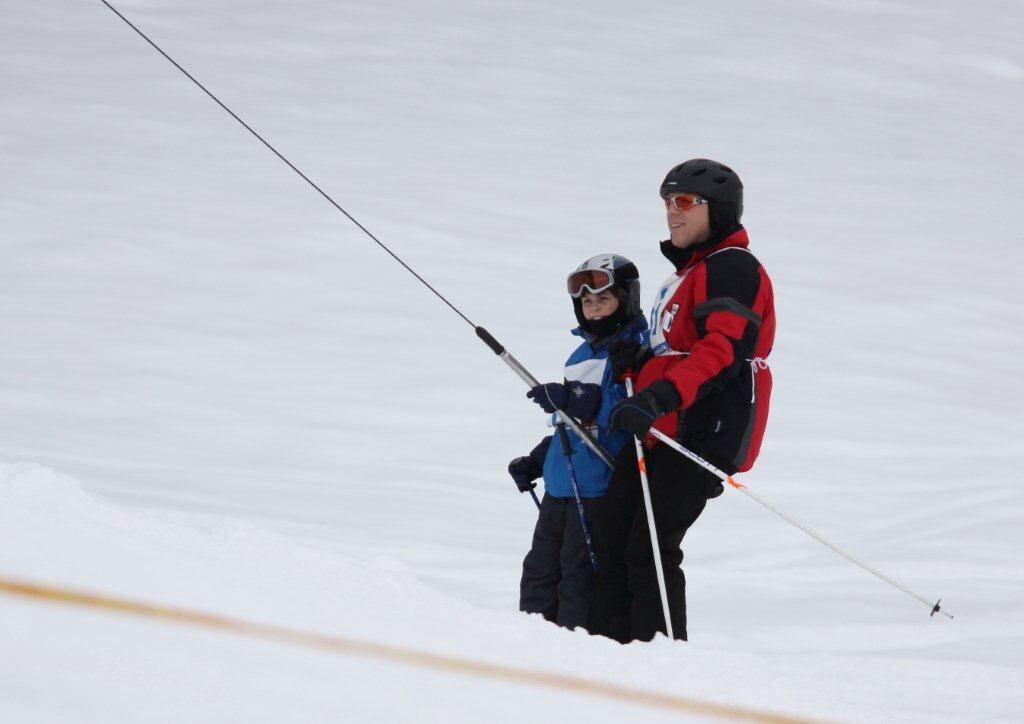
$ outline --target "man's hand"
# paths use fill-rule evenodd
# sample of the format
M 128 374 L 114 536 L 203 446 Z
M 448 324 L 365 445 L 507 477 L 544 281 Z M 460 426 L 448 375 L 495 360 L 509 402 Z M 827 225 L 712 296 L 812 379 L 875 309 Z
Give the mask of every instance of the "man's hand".
M 648 346 L 642 345 L 634 339 L 627 338 L 613 341 L 609 346 L 608 351 L 613 380 L 621 380 L 627 371 L 638 373 L 643 365 L 653 356 Z
M 640 392 L 619 402 L 612 410 L 610 416 L 610 429 L 628 431 L 643 441 L 657 418 L 679 408 L 682 401 L 675 387 L 669 380 L 659 379 Z

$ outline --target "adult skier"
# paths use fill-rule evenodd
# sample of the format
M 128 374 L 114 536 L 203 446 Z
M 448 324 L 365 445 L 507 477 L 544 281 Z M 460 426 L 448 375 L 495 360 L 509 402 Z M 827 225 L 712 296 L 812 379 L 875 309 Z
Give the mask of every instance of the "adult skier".
M 723 492 L 718 478 L 647 434 L 653 426 L 729 474 L 750 469 L 758 454 L 767 419 L 771 377 L 766 360 L 773 345 L 775 322 L 772 286 L 766 272 L 748 248 L 748 234 L 740 222 L 743 209 L 743 186 L 737 174 L 724 164 L 708 159 L 692 159 L 670 169 L 661 186 L 670 235 L 660 249 L 676 270 L 656 294 L 651 315 L 650 348 L 631 342 L 617 343 L 610 351 L 614 374 L 637 373 L 635 394 L 619 402 L 610 414 L 610 429 L 630 432 L 642 440 L 674 636 L 686 640 L 685 579 L 681 568 L 683 536 L 704 510 L 707 500 Z M 601 567 L 588 623 L 589 631 L 621 641 L 646 640 L 666 631 L 634 446 L 629 444 L 621 452 L 593 533 Z

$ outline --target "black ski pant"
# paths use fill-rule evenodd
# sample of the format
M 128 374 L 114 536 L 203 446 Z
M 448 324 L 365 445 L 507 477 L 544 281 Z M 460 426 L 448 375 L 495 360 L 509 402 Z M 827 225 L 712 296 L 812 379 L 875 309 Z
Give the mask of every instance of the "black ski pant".
M 548 620 L 567 628 L 585 626 L 593 592 L 594 573 L 575 498 L 571 497 L 556 497 L 545 494 L 542 500 L 530 550 L 524 559 L 520 590 L 520 610 L 529 613 L 540 613 Z M 601 498 L 581 498 L 587 525 L 591 529 L 594 517 L 601 505 Z
M 587 627 L 591 634 L 607 636 L 622 643 L 651 640 L 657 632 L 666 630 L 634 445 L 630 444 L 620 454 L 593 531 L 600 568 Z M 703 511 L 709 495 L 720 489 L 717 478 L 663 444 L 644 451 L 674 638 L 686 640 L 685 578 L 681 566 L 683 557 L 681 542 L 686 532 Z

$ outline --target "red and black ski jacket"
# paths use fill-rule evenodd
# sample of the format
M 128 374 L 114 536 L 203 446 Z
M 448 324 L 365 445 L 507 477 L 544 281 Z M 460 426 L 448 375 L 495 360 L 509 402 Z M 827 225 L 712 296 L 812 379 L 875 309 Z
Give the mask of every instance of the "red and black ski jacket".
M 774 341 L 775 319 L 772 285 L 765 270 L 749 250 L 746 230 L 741 228 L 709 248 L 697 250 L 659 290 L 650 317 L 651 349 L 655 356 L 642 367 L 636 384 L 640 390 L 661 378 L 672 381 L 682 400 L 682 409 L 656 419 L 654 426 L 730 474 L 751 469 L 759 452 L 767 420 L 772 377 L 767 362 Z

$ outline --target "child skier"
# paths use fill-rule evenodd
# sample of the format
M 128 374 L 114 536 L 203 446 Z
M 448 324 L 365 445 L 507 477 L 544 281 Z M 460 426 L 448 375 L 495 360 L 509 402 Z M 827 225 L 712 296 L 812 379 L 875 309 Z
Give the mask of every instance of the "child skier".
M 513 459 L 507 468 L 522 493 L 535 489 L 534 479 L 543 476 L 545 489 L 530 550 L 524 559 L 520 590 L 520 611 L 539 614 L 561 626 L 572 628 L 585 625 L 591 600 L 595 568 L 601 564 L 594 558 L 589 529 L 613 471 L 552 413 L 551 421 L 556 427 L 556 435 L 545 437 L 529 455 Z M 608 361 L 608 347 L 612 341 L 631 339 L 645 346 L 648 342 L 647 323 L 640 310 L 640 287 L 637 267 L 625 257 L 608 254 L 591 257 L 568 277 L 568 289 L 579 325 L 572 333 L 585 339 L 566 361 L 563 382 L 538 385 L 526 394 L 549 414 L 559 408 L 580 422 L 609 454 L 615 457 L 632 438 L 628 433 L 608 431 L 608 415 L 615 404 L 627 395 Z

